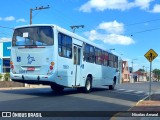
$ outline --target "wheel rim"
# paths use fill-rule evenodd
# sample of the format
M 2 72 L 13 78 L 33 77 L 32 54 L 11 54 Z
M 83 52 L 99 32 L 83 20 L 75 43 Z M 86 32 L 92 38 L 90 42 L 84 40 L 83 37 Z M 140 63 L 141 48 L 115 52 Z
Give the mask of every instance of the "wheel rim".
M 87 87 L 86 85 L 87 91 L 89 91 L 91 86 L 90 81 L 87 81 Z

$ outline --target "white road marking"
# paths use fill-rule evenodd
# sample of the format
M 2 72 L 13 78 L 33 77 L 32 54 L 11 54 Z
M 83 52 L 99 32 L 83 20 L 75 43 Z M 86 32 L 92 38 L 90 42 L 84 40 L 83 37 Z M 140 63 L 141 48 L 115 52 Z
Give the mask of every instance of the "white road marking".
M 143 95 L 141 94 L 147 95 L 147 92 L 141 91 L 130 90 L 124 89 L 114 89 L 116 90 L 112 92 L 117 92 L 129 94 L 134 95 L 141 95 L 139 94 Z
M 136 90 L 125 90 L 127 91 L 123 91 L 126 92 L 132 92 Z
M 126 89 L 116 89 L 120 91 L 124 91 Z
M 77 94 L 69 95 L 67 96 L 72 96 L 73 97 L 85 99 L 98 101 L 110 103 L 115 104 L 127 106 L 134 106 L 136 102 L 131 101 L 127 100 L 123 100 L 121 99 L 108 97 L 96 95 L 90 94 L 84 94 L 81 93 Z
M 135 91 L 137 92 L 133 92 L 137 94 L 146 93 L 144 91 Z

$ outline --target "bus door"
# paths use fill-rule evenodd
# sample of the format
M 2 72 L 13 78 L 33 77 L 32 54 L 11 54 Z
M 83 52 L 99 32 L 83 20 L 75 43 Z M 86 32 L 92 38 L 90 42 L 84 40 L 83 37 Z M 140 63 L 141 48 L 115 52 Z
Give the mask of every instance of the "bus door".
M 82 57 L 81 59 L 82 51 L 82 47 L 77 45 L 74 45 L 73 48 L 73 81 L 75 81 L 75 86 L 79 86 L 80 85 L 81 75 L 81 67 L 80 67 L 82 63 Z

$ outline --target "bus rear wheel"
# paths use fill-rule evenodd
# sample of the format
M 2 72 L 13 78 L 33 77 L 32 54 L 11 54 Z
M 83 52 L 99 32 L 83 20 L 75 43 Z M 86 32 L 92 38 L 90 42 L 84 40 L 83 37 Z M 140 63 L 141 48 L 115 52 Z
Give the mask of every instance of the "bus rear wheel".
M 116 78 L 114 78 L 113 83 L 112 85 L 109 85 L 109 90 L 114 90 L 116 83 Z
M 53 84 L 55 85 L 51 85 L 51 89 L 56 92 L 59 92 L 57 93 L 63 92 L 64 88 L 63 86 L 57 85 Z
M 92 86 L 91 78 L 89 77 L 87 77 L 84 89 L 84 92 L 87 93 L 91 92 Z

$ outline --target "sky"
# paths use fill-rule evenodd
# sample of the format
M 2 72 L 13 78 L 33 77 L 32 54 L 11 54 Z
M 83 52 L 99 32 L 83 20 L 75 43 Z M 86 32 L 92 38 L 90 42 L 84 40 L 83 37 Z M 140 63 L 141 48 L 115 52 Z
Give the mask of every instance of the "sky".
M 132 60 L 133 62 L 134 70 L 142 69 L 143 67 L 149 71 L 150 64 L 148 60 L 144 57 L 145 53 L 152 49 L 159 55 L 152 63 L 152 69 L 156 68 L 160 69 L 160 21 L 160 0 L 13 0 L 15 1 L 7 0 L 1 0 L 0 15 L 0 42 L 6 41 L 10 41 L 12 37 L 13 32 L 12 28 L 14 28 L 18 26 L 27 25 L 30 23 L 30 8 L 34 9 L 38 7 L 44 6 L 45 7 L 49 5 L 50 9 L 38 10 L 33 10 L 33 24 L 55 24 L 72 32 L 70 26 L 77 25 L 84 25 L 84 28 L 75 29 L 75 33 L 85 38 L 98 44 L 104 48 L 108 50 L 113 49 L 112 52 L 117 55 L 124 60 L 128 62 L 129 66 L 132 66 Z

